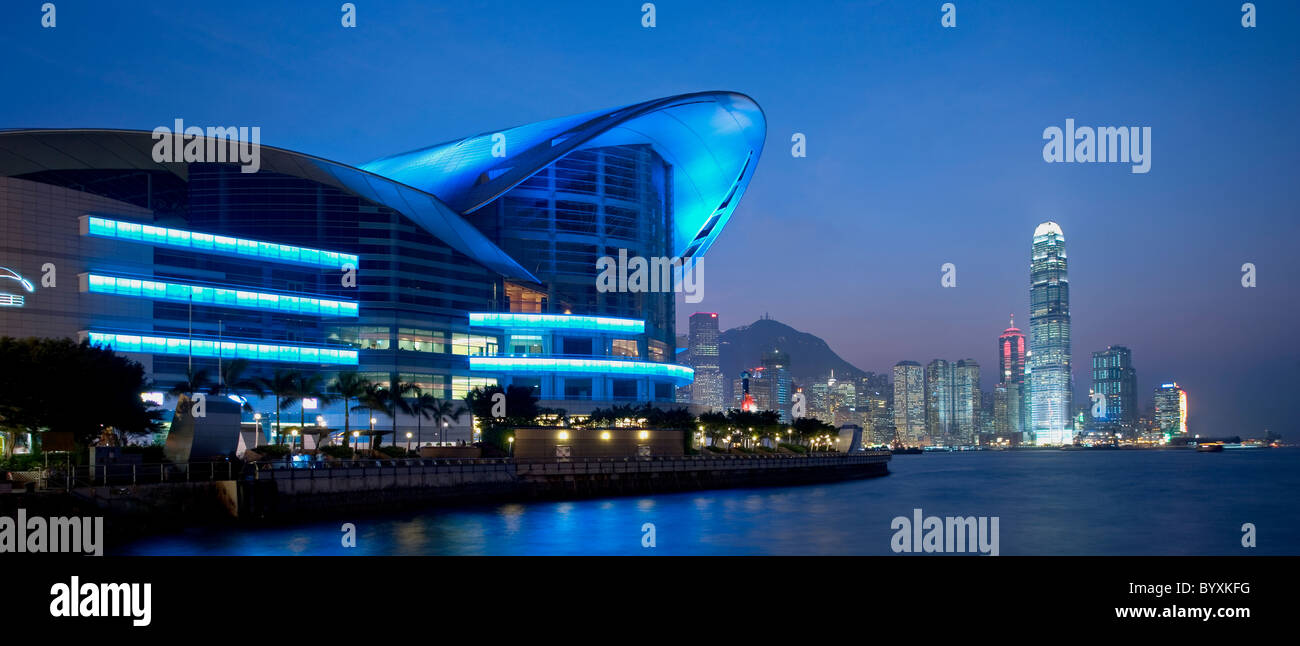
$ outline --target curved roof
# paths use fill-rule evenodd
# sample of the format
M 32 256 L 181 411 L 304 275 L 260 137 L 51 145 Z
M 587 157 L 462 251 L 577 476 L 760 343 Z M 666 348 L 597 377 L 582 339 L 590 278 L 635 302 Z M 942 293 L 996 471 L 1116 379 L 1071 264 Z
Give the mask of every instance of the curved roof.
M 489 268 L 507 277 L 539 282 L 536 278 L 462 217 L 433 195 L 367 171 L 309 155 L 269 146 L 260 145 L 260 167 L 270 171 L 311 180 L 348 191 L 373 202 L 387 206 L 401 213 L 453 248 Z M 187 163 L 155 162 L 151 154 L 155 142 L 151 131 L 103 129 L 31 129 L 0 131 L 0 176 L 18 176 L 41 171 L 95 169 L 166 170 L 185 180 L 189 169 Z
M 435 195 L 461 215 L 470 215 L 569 152 L 586 148 L 647 143 L 673 167 L 673 251 L 680 257 L 700 256 L 712 244 L 730 216 L 752 176 L 765 139 L 766 123 L 761 109 L 750 97 L 733 92 L 701 92 L 658 99 L 613 109 L 580 114 L 477 135 L 375 160 L 360 167 Z M 505 143 L 505 157 L 493 157 L 493 146 Z
M 541 282 L 465 218 L 570 151 L 586 148 L 630 144 L 649 144 L 674 168 L 672 188 L 675 254 L 681 257 L 699 256 L 711 245 L 729 218 L 753 173 L 765 139 L 766 120 L 759 106 L 746 95 L 728 92 L 702 92 L 659 99 L 613 109 L 579 114 L 470 137 L 373 161 L 358 168 L 302 153 L 261 145 L 260 168 L 333 186 L 398 211 L 458 251 L 506 277 L 534 282 Z M 151 152 L 155 143 L 152 131 L 112 129 L 0 129 L 0 176 L 19 176 L 42 171 L 97 169 L 166 170 L 185 180 L 189 169 L 185 162 L 154 162 Z M 491 156 L 496 134 L 505 135 L 506 157 Z
M 1052 221 L 1048 221 L 1042 223 L 1035 228 L 1034 235 L 1036 237 L 1050 234 L 1054 234 L 1063 237 L 1063 232 L 1059 225 Z

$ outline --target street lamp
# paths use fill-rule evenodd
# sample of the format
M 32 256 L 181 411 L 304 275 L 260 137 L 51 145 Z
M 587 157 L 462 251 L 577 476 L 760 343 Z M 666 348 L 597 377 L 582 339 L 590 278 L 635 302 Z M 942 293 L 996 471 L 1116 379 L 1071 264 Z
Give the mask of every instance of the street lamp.
M 297 441 L 298 433 L 299 435 L 298 429 L 294 429 L 290 432 L 292 436 L 290 448 L 290 453 L 292 454 L 294 450 Z
M 406 435 L 407 443 L 407 447 L 408 453 L 410 450 L 410 445 L 411 439 L 414 435 L 410 432 L 406 432 L 405 437 Z

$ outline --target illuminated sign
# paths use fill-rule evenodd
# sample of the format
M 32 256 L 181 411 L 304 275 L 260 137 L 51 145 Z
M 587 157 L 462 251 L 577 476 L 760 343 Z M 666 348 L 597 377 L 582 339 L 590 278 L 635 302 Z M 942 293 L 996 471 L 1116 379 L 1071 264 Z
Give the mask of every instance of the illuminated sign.
M 34 287 L 32 283 L 24 278 L 14 270 L 6 267 L 0 267 L 0 281 L 5 281 L 11 280 L 17 282 L 24 292 L 30 293 L 34 292 Z M 22 307 L 25 303 L 25 297 L 21 294 L 16 294 L 0 292 L 0 307 Z M 7 285 L 7 283 L 0 282 L 0 285 Z

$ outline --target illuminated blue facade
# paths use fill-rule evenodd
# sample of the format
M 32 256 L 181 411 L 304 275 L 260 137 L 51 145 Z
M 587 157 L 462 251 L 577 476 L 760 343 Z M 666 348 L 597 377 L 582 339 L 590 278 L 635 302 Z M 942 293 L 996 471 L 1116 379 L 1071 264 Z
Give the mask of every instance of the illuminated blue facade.
M 56 266 L 58 280 L 25 294 L 24 307 L 0 308 L 0 330 L 11 336 L 79 337 L 123 352 L 142 362 L 162 390 L 200 367 L 214 374 L 220 361 L 246 358 L 254 375 L 286 368 L 327 373 L 352 368 L 382 385 L 396 375 L 441 399 L 458 399 L 474 387 L 503 383 L 535 386 L 545 403 L 577 412 L 613 401 L 673 402 L 673 388 L 691 380 L 691 369 L 671 364 L 675 339 L 673 293 L 599 293 L 595 288 L 596 258 L 626 250 L 630 255 L 698 257 L 716 240 L 752 176 L 766 135 L 762 111 L 747 96 L 718 92 L 678 96 L 483 134 L 354 167 L 262 145 L 258 172 L 244 174 L 235 163 L 153 162 L 151 132 L 114 130 L 0 130 L 0 264 L 30 278 Z M 313 410 L 335 425 L 341 407 Z

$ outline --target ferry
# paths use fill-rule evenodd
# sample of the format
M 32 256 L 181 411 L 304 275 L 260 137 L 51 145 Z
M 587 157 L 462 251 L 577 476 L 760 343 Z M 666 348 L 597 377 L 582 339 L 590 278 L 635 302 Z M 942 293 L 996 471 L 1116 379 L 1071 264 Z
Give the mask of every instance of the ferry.
M 1196 450 L 1199 452 L 1222 452 L 1226 446 L 1222 443 L 1205 443 L 1197 445 Z

